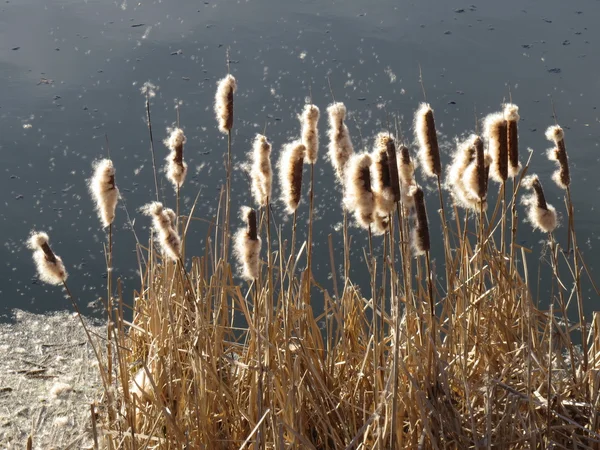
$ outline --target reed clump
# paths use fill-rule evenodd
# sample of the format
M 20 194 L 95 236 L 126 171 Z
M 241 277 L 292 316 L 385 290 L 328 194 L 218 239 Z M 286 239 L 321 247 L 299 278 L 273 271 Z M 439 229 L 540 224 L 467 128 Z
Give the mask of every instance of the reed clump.
M 369 233 L 371 298 L 348 278 L 340 290 L 336 283 L 337 271 L 312 273 L 309 253 L 306 270 L 298 265 L 303 246 L 295 246 L 304 162 L 316 165 L 318 107 L 306 105 L 302 138 L 284 145 L 278 165 L 284 212 L 294 215 L 291 250 L 285 241 L 290 224 L 280 222 L 274 239 L 270 239 L 271 145 L 262 134 L 253 140 L 251 193 L 260 209 L 242 208 L 243 226 L 234 237 L 234 261 L 210 239 L 201 251 L 186 239 L 197 205 L 183 216 L 155 201 L 142 208 L 153 222 L 148 246 L 139 245 L 141 286 L 133 295 L 133 318 L 122 313 L 130 298 L 117 296 L 109 343 L 114 370 L 98 355 L 106 395 L 94 406 L 96 439 L 107 448 L 313 449 L 494 448 L 597 448 L 600 441 L 600 320 L 596 315 L 589 335 L 571 323 L 563 292 L 574 266 L 583 267 L 583 259 L 551 258 L 550 303 L 559 305 L 560 314 L 538 306 L 533 297 L 530 250 L 494 233 L 503 219 L 487 216 L 488 176 L 504 184 L 508 176 L 515 178 L 514 194 L 507 199 L 498 196 L 497 204 L 524 201 L 531 225 L 547 233 L 553 256 L 562 242 L 556 209 L 549 204 L 537 176 L 519 178 L 516 107 L 488 118 L 484 138 L 474 134 L 459 144 L 447 171 L 443 174 L 431 105 L 421 104 L 414 121 L 423 173 L 437 182 L 442 222 L 427 211 L 425 180 L 417 180 L 411 149 L 389 131 L 377 135 L 372 153 L 354 153 L 344 118 L 346 110 L 340 102 L 329 106 L 329 156 L 343 189 L 342 209 L 352 213 L 359 227 L 349 231 L 344 224 L 343 250 L 330 247 L 332 262 L 343 253 L 345 267 L 352 242 L 345 233 Z M 45 233 L 35 233 L 29 240 L 42 280 L 65 286 L 66 270 L 61 260 L 50 250 Z M 216 106 L 219 129 L 231 136 L 235 79 L 229 75 L 219 85 Z M 555 128 L 548 136 L 557 145 L 553 152 L 561 167 L 554 179 L 569 186 L 563 136 Z M 455 204 L 455 223 L 445 222 L 442 176 Z M 447 281 L 440 283 L 431 257 L 432 252 L 444 253 Z M 441 249 L 432 248 L 431 234 L 442 224 Z M 382 234 L 383 258 L 375 254 L 372 234 Z M 311 279 L 323 305 L 310 304 Z M 262 247 L 265 227 L 269 232 L 266 256 Z M 185 138 L 173 138 L 174 153 Z M 583 352 L 574 342 L 590 340 Z M 325 280 L 332 276 L 333 292 Z M 228 231 L 229 222 L 218 225 Z M 185 227 L 176 226 L 185 217 Z

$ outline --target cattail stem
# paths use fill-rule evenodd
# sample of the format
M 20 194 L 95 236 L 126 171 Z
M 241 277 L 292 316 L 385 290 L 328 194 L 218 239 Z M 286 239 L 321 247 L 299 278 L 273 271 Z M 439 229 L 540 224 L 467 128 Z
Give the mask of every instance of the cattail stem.
M 146 104 L 147 124 L 149 133 L 150 141 L 150 147 L 152 159 L 154 177 L 156 196 L 156 201 L 159 201 L 159 194 L 157 173 L 154 147 L 152 127 L 151 119 L 150 106 L 150 94 L 146 92 Z
M 506 180 L 503 180 L 501 186 L 500 190 L 500 194 L 502 198 L 502 202 L 501 225 L 501 242 L 500 251 L 503 256 L 505 252 L 505 239 L 506 217 L 507 210 L 506 205 Z
M 311 300 L 310 293 L 312 282 L 312 252 L 313 230 L 314 199 L 314 169 L 315 163 L 310 164 L 311 179 L 310 183 L 309 204 L 309 220 L 308 235 L 307 258 L 307 271 L 308 275 L 307 284 L 307 291 L 304 297 L 305 302 L 310 306 Z
M 446 218 L 441 181 L 441 175 L 437 175 L 437 184 L 439 197 L 441 217 L 442 221 L 442 227 L 444 242 L 445 274 L 446 278 L 447 292 L 451 292 L 451 273 L 452 259 L 449 246 L 450 240 L 448 228 L 448 224 Z
M 227 155 L 226 178 L 226 192 L 225 215 L 225 219 L 223 231 L 223 257 L 224 261 L 228 260 L 230 233 L 230 214 L 231 192 L 231 129 L 229 129 L 227 133 Z
M 106 254 L 107 272 L 107 350 L 107 354 L 108 382 L 110 386 L 112 383 L 112 343 L 113 321 L 113 312 L 112 289 L 112 232 L 113 226 L 111 222 L 109 226 L 108 235 L 108 245 Z

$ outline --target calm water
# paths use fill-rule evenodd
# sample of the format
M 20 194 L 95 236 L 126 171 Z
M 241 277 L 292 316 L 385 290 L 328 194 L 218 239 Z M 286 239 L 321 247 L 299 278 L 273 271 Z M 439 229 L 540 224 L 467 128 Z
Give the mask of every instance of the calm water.
M 326 77 L 330 77 L 336 99 L 345 101 L 353 116 L 349 123 L 356 147 L 362 147 L 358 127 L 367 146 L 371 137 L 385 125 L 386 111 L 403 117 L 402 128 L 408 133 L 412 115 L 423 95 L 417 78 L 421 64 L 428 100 L 434 107 L 447 158 L 454 138 L 474 128 L 474 110 L 479 117 L 499 108 L 510 92 L 521 109 L 520 133 L 522 146 L 534 148 L 533 169 L 543 178 L 550 202 L 562 207 L 561 194 L 548 179 L 553 169 L 542 152 L 549 146 L 542 133 L 552 121 L 551 97 L 567 134 L 579 241 L 590 266 L 598 268 L 599 180 L 598 173 L 598 59 L 600 2 L 594 1 L 510 1 L 475 4 L 435 0 L 400 2 L 388 0 L 300 1 L 265 0 L 247 1 L 101 1 L 11 0 L 0 4 L 0 168 L 2 263 L 0 267 L 0 315 L 15 307 L 39 312 L 67 308 L 60 290 L 37 283 L 30 254 L 23 244 L 31 228 L 48 230 L 55 251 L 62 256 L 70 271 L 70 285 L 84 306 L 104 295 L 103 231 L 99 227 L 85 184 L 93 160 L 104 155 L 104 134 L 108 135 L 120 187 L 140 238 L 146 241 L 148 220 L 136 210 L 153 197 L 153 179 L 141 86 L 148 79 L 160 87 L 152 106 L 155 138 L 159 143 L 175 119 L 174 104 L 181 100 L 181 123 L 189 140 L 185 155 L 191 169 L 183 193 L 187 209 L 200 189 L 200 202 L 196 215 L 209 220 L 215 213 L 217 194 L 222 183 L 225 142 L 217 131 L 211 108 L 216 82 L 225 72 L 225 48 L 231 47 L 231 69 L 238 80 L 234 145 L 235 163 L 243 163 L 252 137 L 266 125 L 276 158 L 282 143 L 298 134 L 297 116 L 312 85 L 313 101 L 323 109 L 331 100 Z M 330 287 L 327 235 L 333 233 L 338 244 L 337 227 L 342 217 L 329 163 L 320 160 L 316 189 L 317 220 L 315 232 L 318 281 Z M 127 294 L 138 286 L 133 237 L 121 208 L 116 221 L 115 266 Z M 541 235 L 533 235 L 525 225 L 519 231 L 519 241 L 537 250 L 528 262 L 535 276 Z M 365 275 L 361 246 L 365 244 L 365 233 L 355 233 L 354 262 L 355 277 L 361 281 Z M 245 175 L 237 170 L 234 182 L 235 208 L 250 201 Z M 197 221 L 187 254 L 203 252 L 207 225 Z M 172 189 L 162 180 L 165 202 L 173 202 Z M 436 195 L 428 194 L 430 217 L 435 217 Z M 157 157 L 162 167 L 166 149 L 157 143 Z M 434 246 L 439 240 L 439 222 L 434 218 Z M 597 309 L 590 290 L 587 310 Z M 326 143 L 322 118 L 322 155 Z M 303 222 L 307 217 L 306 204 L 300 211 Z M 542 286 L 541 299 L 549 291 Z

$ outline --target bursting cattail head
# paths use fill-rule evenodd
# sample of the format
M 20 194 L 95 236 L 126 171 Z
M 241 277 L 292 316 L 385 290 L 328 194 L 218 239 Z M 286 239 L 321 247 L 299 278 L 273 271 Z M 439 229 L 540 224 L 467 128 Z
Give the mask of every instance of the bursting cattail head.
M 235 236 L 235 244 L 234 251 L 240 265 L 240 273 L 243 278 L 249 281 L 259 278 L 259 262 L 261 246 L 261 239 L 258 235 L 257 230 L 257 219 L 255 210 L 248 207 L 242 207 L 240 215 L 247 227 L 239 229 Z
M 508 157 L 507 134 L 507 124 L 503 113 L 491 113 L 484 120 L 484 136 L 488 145 L 488 151 L 492 159 L 492 163 L 490 167 L 490 177 L 495 181 L 501 183 L 505 182 L 508 176 Z
M 28 238 L 27 245 L 34 252 L 33 257 L 37 270 L 39 278 L 44 282 L 54 285 L 59 285 L 66 281 L 68 275 L 61 258 L 54 254 L 49 245 L 49 239 L 47 234 L 43 232 L 37 232 L 33 231 Z
M 230 73 L 218 82 L 218 85 L 215 98 L 215 112 L 218 125 L 220 131 L 225 134 L 229 133 L 233 127 L 234 109 L 234 102 L 233 95 L 237 86 L 235 77 L 233 77 Z
M 252 194 L 256 202 L 260 206 L 266 206 L 271 196 L 272 186 L 272 169 L 270 157 L 272 147 L 265 135 L 257 134 L 252 145 L 252 151 L 250 156 L 252 161 L 250 174 L 252 183 Z
M 414 177 L 415 167 L 410 155 L 409 148 L 401 144 L 399 151 L 399 158 L 397 158 L 399 181 L 400 179 L 401 201 L 405 211 L 409 211 L 414 205 L 414 198 L 410 194 L 412 186 L 417 185 Z
M 115 183 L 115 170 L 111 159 L 103 159 L 93 163 L 94 173 L 88 184 L 89 189 L 95 204 L 95 206 L 103 227 L 107 227 L 114 221 L 117 202 L 119 197 L 119 191 Z
M 344 179 L 344 174 L 345 168 L 349 159 L 354 152 L 348 129 L 344 122 L 346 111 L 345 105 L 340 102 L 329 105 L 327 109 L 329 122 L 328 137 L 329 137 L 328 156 L 335 170 L 339 182 L 343 185 Z
M 396 201 L 394 191 L 392 186 L 388 153 L 388 146 L 390 142 L 393 147 L 393 140 L 387 132 L 381 132 L 376 137 L 372 157 L 373 164 L 372 171 L 372 189 L 375 200 L 377 210 L 380 215 L 385 216 L 390 213 L 393 209 Z
M 415 185 L 411 190 L 411 194 L 414 199 L 415 206 L 414 225 L 411 231 L 411 242 L 414 254 L 417 255 L 422 255 L 430 250 L 430 239 L 427 214 L 424 199 L 424 194 L 421 188 Z
M 162 203 L 158 202 L 151 202 L 140 209 L 146 215 L 152 217 L 153 224 L 153 228 L 156 234 L 158 242 L 162 250 L 171 260 L 176 261 L 180 258 L 181 246 L 181 241 L 174 225 L 176 217 L 172 210 L 163 207 Z
M 305 161 L 309 164 L 315 164 L 317 159 L 319 142 L 319 139 L 317 126 L 320 114 L 319 109 L 316 105 L 310 104 L 306 104 L 301 115 L 299 117 L 301 124 L 301 139 L 306 149 Z
M 549 160 L 557 162 L 559 168 L 553 173 L 552 180 L 562 189 L 567 189 L 569 186 L 571 181 L 568 160 L 564 139 L 564 131 L 560 126 L 556 125 L 550 127 L 545 131 L 546 138 L 554 143 L 555 147 L 549 150 L 547 154 Z
M 298 207 L 301 199 L 302 178 L 303 168 L 303 162 L 305 155 L 305 147 L 299 139 L 285 145 L 278 163 L 280 181 L 282 193 L 281 199 L 285 203 L 288 214 L 294 213 Z
M 489 154 L 484 152 L 484 147 L 483 140 L 478 136 L 473 136 L 470 141 L 474 154 L 473 159 L 464 171 L 462 184 L 466 190 L 465 194 L 469 200 L 469 204 L 474 200 L 479 205 L 485 205 L 488 185 L 487 180 L 491 158 Z
M 472 134 L 464 141 L 458 144 L 451 163 L 448 169 L 447 176 L 447 185 L 452 195 L 454 201 L 456 205 L 466 209 L 479 210 L 476 200 L 468 191 L 465 184 L 465 173 L 476 157 L 475 142 L 480 139 L 478 135 Z
M 523 202 L 527 207 L 528 221 L 532 224 L 533 228 L 550 234 L 558 225 L 556 209 L 553 206 L 547 203 L 542 186 L 536 174 L 525 177 L 522 181 L 523 186 L 533 193 L 523 198 Z
M 518 106 L 511 103 L 509 103 L 504 105 L 504 116 L 507 126 L 507 140 L 508 162 L 508 176 L 514 178 L 520 172 L 521 166 L 519 160 L 518 123 L 520 119 Z
M 419 108 L 415 113 L 414 126 L 419 148 L 419 157 L 425 175 L 432 177 L 437 177 L 441 176 L 441 165 L 439 148 L 432 107 L 426 103 L 422 103 Z
M 167 177 L 174 187 L 175 189 L 179 188 L 183 185 L 187 172 L 187 165 L 183 159 L 183 148 L 186 141 L 186 138 L 183 132 L 180 128 L 167 129 L 169 133 L 169 137 L 164 140 L 164 144 L 168 147 L 171 153 L 167 156 L 167 167 L 166 169 Z
M 372 231 L 374 235 L 382 235 L 388 230 L 389 226 L 389 215 L 383 215 L 376 212 L 373 217 L 374 218 L 372 226 Z
M 350 212 L 354 212 L 356 220 L 361 227 L 366 228 L 374 221 L 375 202 L 371 184 L 371 179 L 370 168 L 372 165 L 372 159 L 370 155 L 366 153 L 352 155 L 348 163 L 346 174 L 344 205 Z

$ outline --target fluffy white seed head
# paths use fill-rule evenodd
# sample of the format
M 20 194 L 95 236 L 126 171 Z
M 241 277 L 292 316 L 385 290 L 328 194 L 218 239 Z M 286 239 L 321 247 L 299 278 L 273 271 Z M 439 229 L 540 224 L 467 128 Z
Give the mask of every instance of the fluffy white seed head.
M 187 164 L 183 159 L 183 151 L 186 138 L 183 132 L 180 128 L 175 128 L 171 129 L 168 129 L 169 134 L 168 138 L 164 140 L 164 144 L 169 148 L 170 153 L 167 157 L 167 165 L 166 169 L 167 177 L 175 189 L 181 188 L 185 180 L 188 168 Z
M 336 173 L 338 182 L 343 184 L 344 180 L 344 173 L 348 160 L 354 152 L 348 129 L 344 122 L 346 113 L 346 108 L 343 103 L 337 102 L 328 106 L 327 110 L 329 122 L 328 137 L 329 137 L 328 152 L 328 156 L 333 166 Z
M 55 255 L 49 245 L 48 235 L 43 232 L 37 232 L 33 231 L 27 241 L 27 246 L 33 250 L 33 257 L 37 270 L 38 276 L 43 282 L 54 285 L 59 285 L 66 281 L 68 275 L 62 260 L 59 256 Z
M 258 278 L 259 274 L 260 260 L 260 253 L 262 242 L 260 237 L 257 233 L 257 224 L 256 213 L 252 208 L 246 207 L 242 207 L 240 214 L 241 218 L 246 222 L 246 228 L 242 228 L 238 230 L 235 236 L 235 240 L 234 251 L 240 267 L 240 274 L 245 280 L 250 281 Z
M 179 260 L 181 252 L 181 240 L 174 226 L 176 218 L 172 210 L 163 207 L 162 203 L 158 202 L 151 202 L 140 209 L 145 214 L 152 217 L 153 227 L 157 237 L 157 241 L 164 254 L 172 260 L 175 261 Z
M 470 164 L 475 160 L 475 143 L 479 136 L 472 134 L 464 141 L 458 144 L 447 173 L 447 185 L 452 195 L 454 201 L 457 206 L 467 209 L 475 210 L 479 210 L 476 198 L 470 195 L 465 184 L 465 173 Z
M 219 130 L 226 135 L 233 127 L 234 109 L 233 95 L 237 87 L 236 80 L 230 73 L 218 82 L 218 85 L 215 98 L 215 112 Z
M 281 199 L 286 206 L 286 210 L 290 214 L 294 213 L 298 207 L 301 199 L 302 176 L 303 166 L 303 160 L 305 156 L 305 147 L 299 139 L 285 145 L 278 162 L 279 176 L 281 188 Z
M 101 222 L 103 227 L 107 227 L 114 221 L 116 208 L 119 196 L 119 191 L 115 183 L 115 169 L 110 159 L 103 159 L 93 163 L 94 172 L 92 178 L 88 181 L 88 186 Z
M 546 202 L 544 191 L 537 175 L 533 174 L 524 178 L 521 185 L 532 193 L 523 197 L 522 203 L 527 206 L 527 218 L 533 228 L 551 234 L 558 225 L 557 213 L 554 207 Z
M 506 181 L 508 174 L 508 158 L 507 135 L 507 124 L 502 112 L 488 114 L 484 120 L 484 137 L 488 146 L 488 151 L 492 158 L 489 175 L 495 181 L 499 183 Z
M 506 121 L 510 121 L 517 122 L 520 120 L 519 112 L 519 109 L 517 105 L 510 103 L 508 103 L 504 105 L 504 107 L 503 114 Z
M 251 168 L 250 172 L 252 185 L 251 186 L 252 194 L 256 203 L 260 206 L 267 206 L 267 200 L 271 198 L 272 186 L 272 178 L 271 153 L 272 147 L 265 135 L 257 134 L 252 145 L 252 151 L 250 155 L 251 163 Z
M 545 132 L 546 139 L 555 143 L 556 144 L 564 139 L 564 132 L 562 128 L 558 125 L 555 125 L 548 127 Z
M 301 136 L 302 142 L 306 148 L 305 162 L 309 164 L 315 164 L 318 153 L 319 139 L 317 126 L 320 114 L 319 108 L 315 105 L 311 104 L 306 104 L 301 115 L 299 117 L 301 124 Z
M 354 212 L 357 223 L 364 228 L 368 228 L 374 219 L 375 201 L 371 186 L 371 179 L 370 170 L 372 163 L 372 157 L 367 153 L 360 153 L 352 156 L 349 161 L 347 166 L 346 175 L 344 204 L 348 211 Z
M 557 162 L 557 168 L 552 177 L 553 181 L 562 189 L 567 189 L 571 182 L 570 171 L 564 138 L 564 131 L 559 125 L 550 126 L 546 131 L 546 135 L 547 139 L 554 142 L 555 146 L 554 148 L 548 150 L 547 155 L 549 160 Z
M 424 174 L 429 177 L 437 177 L 441 175 L 441 165 L 439 149 L 432 107 L 426 103 L 422 103 L 415 114 L 414 123 L 414 128 L 419 146 L 419 150 L 418 154 Z
M 380 132 L 376 137 L 372 157 L 371 177 L 372 183 L 372 190 L 375 201 L 375 207 L 378 213 L 384 217 L 393 211 L 395 204 L 394 192 L 391 183 L 391 177 L 389 169 L 387 147 L 388 141 L 392 139 L 388 132 Z

